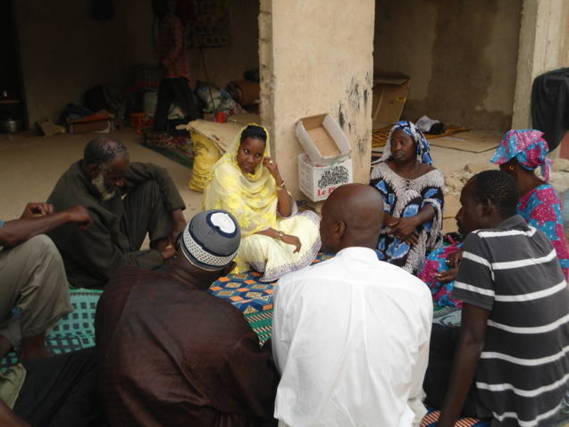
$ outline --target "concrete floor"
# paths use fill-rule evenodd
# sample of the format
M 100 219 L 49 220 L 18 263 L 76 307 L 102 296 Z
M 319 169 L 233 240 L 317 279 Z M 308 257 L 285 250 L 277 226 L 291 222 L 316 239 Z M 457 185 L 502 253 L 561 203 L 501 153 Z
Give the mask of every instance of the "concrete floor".
M 45 201 L 60 176 L 72 163 L 81 158 L 83 149 L 87 141 L 93 138 L 94 134 L 74 135 L 61 135 L 49 137 L 30 136 L 26 133 L 13 136 L 0 135 L 0 199 L 5 201 L 0 205 L 0 218 L 6 220 L 18 217 L 27 202 Z M 167 168 L 176 183 L 187 205 L 186 218 L 192 217 L 201 207 L 202 194 L 189 190 L 187 186 L 191 171 L 175 162 L 160 155 L 140 145 L 140 136 L 130 129 L 123 129 L 112 134 L 127 145 L 133 161 L 152 162 Z M 469 162 L 487 162 L 494 150 L 476 154 L 446 148 L 432 147 L 432 153 L 435 165 L 447 175 L 462 168 Z M 501 136 L 496 132 L 496 139 Z M 475 139 L 477 133 L 473 133 Z
M 0 218 L 5 220 L 18 217 L 27 202 L 37 202 L 46 200 L 60 176 L 72 163 L 80 159 L 86 143 L 95 136 L 94 134 L 74 135 L 67 134 L 49 137 L 30 136 L 25 134 L 20 134 L 12 137 L 0 136 L 0 200 L 4 200 L 0 207 Z M 187 207 L 185 214 L 187 218 L 191 217 L 200 210 L 202 195 L 188 189 L 187 184 L 190 177 L 191 171 L 177 163 L 139 144 L 141 136 L 129 129 L 124 129 L 116 132 L 112 135 L 128 145 L 131 161 L 151 162 L 167 168 L 179 189 Z

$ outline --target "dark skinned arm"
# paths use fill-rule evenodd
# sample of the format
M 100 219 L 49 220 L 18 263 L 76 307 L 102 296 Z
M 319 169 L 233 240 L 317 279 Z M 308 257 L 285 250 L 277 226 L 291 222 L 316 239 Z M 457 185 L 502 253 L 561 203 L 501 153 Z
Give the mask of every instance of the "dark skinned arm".
M 270 237 L 276 240 L 280 240 L 287 244 L 295 246 L 295 253 L 300 251 L 301 247 L 301 243 L 298 237 L 296 236 L 285 234 L 272 228 L 267 229 L 263 230 L 254 234 L 266 235 L 264 236 Z
M 391 224 L 395 224 L 398 220 L 400 218 L 396 218 L 389 214 L 385 213 L 384 214 L 383 226 L 386 227 L 390 225 Z
M 436 213 L 434 208 L 429 205 L 425 205 L 416 216 L 400 218 L 393 218 L 392 224 L 387 223 L 391 228 L 391 233 L 401 240 L 407 240 L 417 229 L 421 225 L 433 219 Z
M 491 313 L 487 310 L 465 302 L 463 307 L 462 316 L 462 324 L 458 344 L 456 350 L 447 391 L 444 401 L 438 425 L 440 427 L 450 427 L 454 426 L 455 422 L 460 415 L 468 392 L 474 380 L 477 367 L 484 344 L 485 340 L 488 316 Z
M 293 201 L 291 196 L 288 192 L 284 187 L 285 183 L 280 173 L 276 162 L 271 160 L 271 158 L 267 157 L 263 159 L 263 164 L 271 174 L 275 181 L 277 188 L 277 199 L 278 197 L 277 210 L 281 217 L 288 217 L 292 214 L 293 210 Z
M 0 425 L 7 427 L 29 427 L 30 425 L 16 415 L 4 401 L 0 400 Z
M 88 211 L 82 206 L 73 207 L 61 212 L 44 215 L 32 216 L 26 214 L 26 210 L 22 218 L 6 222 L 3 227 L 0 227 L 0 245 L 7 247 L 12 247 L 24 242 L 39 234 L 46 233 L 64 224 L 71 222 L 79 224 L 82 227 L 86 227 L 91 221 Z
M 288 217 L 292 214 L 293 208 L 293 201 L 291 196 L 285 188 L 278 188 L 277 193 L 278 200 L 277 207 L 277 211 L 281 217 Z

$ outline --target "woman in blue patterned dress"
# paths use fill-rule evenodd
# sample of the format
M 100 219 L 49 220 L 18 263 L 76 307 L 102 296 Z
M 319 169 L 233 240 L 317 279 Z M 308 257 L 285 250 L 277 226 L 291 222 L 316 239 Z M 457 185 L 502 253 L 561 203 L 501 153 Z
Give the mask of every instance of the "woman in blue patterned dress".
M 380 192 L 383 198 L 385 215 L 384 226 L 378 242 L 378 255 L 380 259 L 401 267 L 412 273 L 416 273 L 425 257 L 439 242 L 441 238 L 444 178 L 441 172 L 433 167 L 429 144 L 422 132 L 411 122 L 401 121 L 394 125 L 390 132 L 382 159 L 372 168 L 370 184 Z

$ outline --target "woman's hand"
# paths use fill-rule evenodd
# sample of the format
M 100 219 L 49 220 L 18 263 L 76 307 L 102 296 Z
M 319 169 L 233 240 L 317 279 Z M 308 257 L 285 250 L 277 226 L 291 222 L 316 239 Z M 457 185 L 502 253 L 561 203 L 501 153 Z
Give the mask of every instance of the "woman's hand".
M 298 237 L 291 235 L 283 234 L 280 238 L 282 242 L 295 246 L 295 249 L 293 253 L 297 253 L 301 250 L 302 245 Z
M 417 228 L 419 225 L 417 217 L 413 216 L 414 217 L 409 217 L 397 218 L 395 222 L 388 224 L 391 228 L 391 234 L 401 240 L 406 241 L 415 233 Z
M 282 181 L 282 178 L 281 178 L 277 163 L 274 161 L 269 157 L 265 157 L 263 160 L 263 164 L 269 171 L 275 180 L 278 186 Z
M 449 255 L 446 260 L 447 266 L 449 266 L 449 270 L 438 274 L 434 277 L 440 282 L 443 283 L 447 283 L 455 280 L 458 274 L 460 261 L 462 258 L 463 250 L 460 250 Z
M 417 245 L 419 241 L 419 235 L 417 232 L 413 232 L 412 234 L 407 237 L 404 241 L 411 246 Z

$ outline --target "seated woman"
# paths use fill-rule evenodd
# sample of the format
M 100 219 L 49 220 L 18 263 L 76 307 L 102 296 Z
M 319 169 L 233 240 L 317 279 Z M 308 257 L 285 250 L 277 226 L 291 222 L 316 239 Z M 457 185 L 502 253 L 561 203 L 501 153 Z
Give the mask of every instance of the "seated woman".
M 548 144 L 543 137 L 543 132 L 529 129 L 527 130 L 511 130 L 506 133 L 491 162 L 499 165 L 501 170 L 511 175 L 516 182 L 520 195 L 520 199 L 517 206 L 518 213 L 526 220 L 528 224 L 540 230 L 548 237 L 556 251 L 557 255 L 566 278 L 568 278 L 569 270 L 569 250 L 564 232 L 564 224 L 561 210 L 562 205 L 558 195 L 549 181 L 551 162 L 547 157 L 549 150 Z M 536 167 L 541 167 L 543 179 L 536 176 L 535 171 Z
M 425 257 L 438 243 L 441 237 L 444 177 L 441 172 L 432 167 L 429 144 L 424 136 L 412 122 L 400 121 L 394 125 L 390 132 L 384 152 L 378 164 L 372 168 L 370 184 L 383 195 L 385 215 L 384 226 L 378 244 L 378 255 L 380 259 L 401 267 L 415 274 Z
M 511 175 L 516 182 L 520 194 L 520 198 L 517 206 L 517 213 L 525 219 L 528 223 L 546 234 L 555 249 L 566 279 L 569 273 L 569 250 L 564 232 L 563 219 L 561 213 L 561 202 L 554 188 L 549 183 L 550 161 L 547 157 L 548 149 L 548 144 L 543 138 L 543 133 L 536 130 L 510 130 L 504 136 L 494 155 L 490 161 L 499 165 L 501 170 Z M 431 288 L 435 305 L 440 306 L 461 306 L 460 301 L 454 300 L 450 295 L 453 288 L 461 252 L 461 244 L 454 244 L 432 251 L 418 276 Z M 536 176 L 535 170 L 539 165 L 542 170 L 543 179 Z
M 225 209 L 236 217 L 241 227 L 242 240 L 236 260 L 237 266 L 233 272 L 237 273 L 253 269 L 264 274 L 260 280 L 264 282 L 275 281 L 284 274 L 307 266 L 314 260 L 320 248 L 319 227 L 319 216 L 310 210 L 297 214 L 296 204 L 287 190 L 276 163 L 271 159 L 268 132 L 263 127 L 256 125 L 248 125 L 241 132 L 239 137 L 226 154 L 213 166 L 212 179 L 204 193 L 204 209 Z

